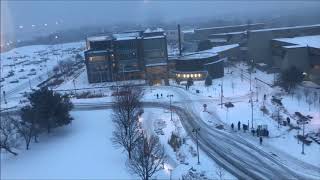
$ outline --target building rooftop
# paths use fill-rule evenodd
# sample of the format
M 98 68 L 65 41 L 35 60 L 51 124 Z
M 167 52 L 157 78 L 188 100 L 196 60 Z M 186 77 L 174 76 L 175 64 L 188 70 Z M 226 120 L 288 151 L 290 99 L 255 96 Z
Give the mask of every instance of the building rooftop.
M 199 51 L 201 52 L 197 52 L 184 54 L 182 56 L 178 57 L 178 60 L 197 60 L 195 59 L 199 60 L 211 57 L 217 56 L 219 55 L 215 53 L 205 52 Z
M 143 32 L 145 33 L 158 32 L 163 32 L 165 31 L 161 28 L 159 28 L 153 29 L 148 28 Z
M 238 25 L 222 26 L 215 27 L 201 28 L 195 29 L 195 31 L 207 30 L 216 29 L 231 28 L 242 27 L 251 26 L 264 25 L 264 23 L 255 23 L 253 24 L 244 24 Z
M 307 46 L 315 48 L 320 48 L 320 35 L 316 35 L 312 36 L 304 36 L 289 38 L 278 38 L 273 40 L 289 43 L 293 44 L 295 45 L 284 46 L 282 47 L 289 48 L 295 48 L 304 46 L 305 47 Z
M 231 45 L 217 46 L 207 50 L 202 51 L 202 52 L 215 53 L 219 53 L 233 48 L 238 47 L 239 47 L 239 44 L 229 44 Z
M 281 30 L 294 29 L 304 28 L 313 27 L 320 27 L 320 24 L 316 24 L 314 25 L 298 26 L 287 27 L 273 28 L 264 29 L 254 30 L 250 30 L 250 32 L 256 32 L 271 31 Z
M 140 37 L 140 32 L 129 32 L 125 33 L 117 33 L 112 35 L 114 39 L 115 38 L 117 40 L 128 40 L 135 39 Z
M 102 41 L 109 40 L 112 38 L 108 35 L 104 35 L 102 36 L 97 36 L 87 37 L 87 40 L 90 41 Z

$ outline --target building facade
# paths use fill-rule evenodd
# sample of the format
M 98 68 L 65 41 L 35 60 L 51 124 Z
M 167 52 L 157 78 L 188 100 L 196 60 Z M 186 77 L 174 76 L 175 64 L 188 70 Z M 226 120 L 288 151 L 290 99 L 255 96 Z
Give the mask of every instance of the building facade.
M 87 38 L 87 49 L 85 52 L 85 56 L 88 78 L 89 83 L 93 83 L 122 80 L 141 79 L 145 79 L 152 84 L 158 82 L 168 82 L 167 69 L 167 60 L 168 62 L 167 48 L 166 35 L 160 28 L 154 31 L 152 30 L 130 32 L 114 34 L 110 36 L 103 36 Z

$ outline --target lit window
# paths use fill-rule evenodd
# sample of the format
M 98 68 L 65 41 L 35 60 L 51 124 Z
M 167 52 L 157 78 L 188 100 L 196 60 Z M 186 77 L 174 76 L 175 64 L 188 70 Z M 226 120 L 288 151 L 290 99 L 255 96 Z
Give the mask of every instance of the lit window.
M 201 74 L 198 74 L 199 77 L 201 77 Z
M 195 78 L 199 77 L 198 76 L 198 74 L 195 74 Z
M 188 73 L 187 76 L 188 79 L 190 77 Z
M 193 76 L 195 75 L 191 74 L 191 78 L 195 77 Z
M 177 77 L 180 77 L 180 74 L 177 74 Z
M 183 78 L 186 78 L 186 76 L 187 75 L 183 74 Z

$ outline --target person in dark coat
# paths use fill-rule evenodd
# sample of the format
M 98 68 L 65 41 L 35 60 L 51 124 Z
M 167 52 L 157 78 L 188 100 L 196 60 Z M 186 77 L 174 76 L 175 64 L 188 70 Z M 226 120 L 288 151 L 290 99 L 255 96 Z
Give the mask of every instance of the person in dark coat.
M 234 129 L 234 124 L 232 122 L 231 127 L 233 131 Z
M 251 131 L 253 136 L 254 136 L 255 132 L 255 130 L 253 128 Z
M 157 94 L 157 100 L 159 98 L 159 94 Z
M 261 135 L 259 139 L 260 141 L 260 145 L 262 145 L 262 142 L 263 140 Z
M 290 123 L 290 119 L 291 118 L 287 117 L 287 122 L 289 126 Z
M 240 125 L 241 125 L 240 121 L 238 121 L 238 130 L 240 130 Z

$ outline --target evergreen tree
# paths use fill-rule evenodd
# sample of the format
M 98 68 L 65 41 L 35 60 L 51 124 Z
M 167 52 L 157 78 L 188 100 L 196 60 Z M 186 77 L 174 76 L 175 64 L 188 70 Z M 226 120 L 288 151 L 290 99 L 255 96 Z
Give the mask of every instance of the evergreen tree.
M 70 123 L 72 119 L 69 113 L 73 106 L 68 96 L 53 92 L 53 91 L 46 88 L 42 88 L 38 90 L 37 90 L 30 94 L 28 98 L 30 102 L 31 108 L 35 118 L 36 118 L 37 125 L 42 128 L 45 128 L 49 134 L 51 129 L 60 126 L 65 125 Z

